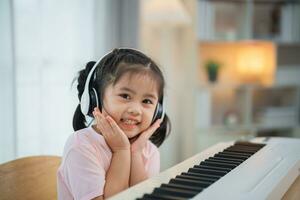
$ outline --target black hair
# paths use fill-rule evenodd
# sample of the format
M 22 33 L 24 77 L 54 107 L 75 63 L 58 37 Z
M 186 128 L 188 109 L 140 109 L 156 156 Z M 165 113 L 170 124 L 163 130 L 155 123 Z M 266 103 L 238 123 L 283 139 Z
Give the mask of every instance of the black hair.
M 125 73 L 129 72 L 133 74 L 146 73 L 150 75 L 158 84 L 159 92 L 158 96 L 159 96 L 158 102 L 161 102 L 164 95 L 165 80 L 161 71 L 157 64 L 150 58 L 141 52 L 133 49 L 114 49 L 114 50 L 102 58 L 94 72 L 93 77 L 90 82 L 90 86 L 96 88 L 100 100 L 99 104 L 102 105 L 101 99 L 103 99 L 103 95 L 106 87 L 111 84 L 115 85 Z M 171 124 L 168 116 L 165 114 L 163 121 L 158 129 L 154 133 L 150 138 L 150 141 L 158 147 L 160 146 L 169 134 L 171 130 Z M 86 80 L 89 73 L 95 64 L 97 62 L 91 61 L 86 64 L 85 69 L 80 70 L 78 74 L 77 81 L 78 98 L 80 102 L 83 93 Z M 73 129 L 76 131 L 87 127 L 85 117 L 81 111 L 80 104 L 78 104 L 73 117 Z

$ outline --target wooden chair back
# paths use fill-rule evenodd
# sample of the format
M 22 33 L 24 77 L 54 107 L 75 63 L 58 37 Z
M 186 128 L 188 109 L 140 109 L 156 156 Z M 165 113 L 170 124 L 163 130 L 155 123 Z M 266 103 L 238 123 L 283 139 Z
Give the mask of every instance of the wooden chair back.
M 35 156 L 31 157 L 27 157 L 14 160 L 0 165 L 0 200 L 9 200 L 26 199 L 35 200 L 39 199 L 50 200 L 57 199 L 56 178 L 56 173 L 58 168 L 61 161 L 61 158 L 57 156 Z

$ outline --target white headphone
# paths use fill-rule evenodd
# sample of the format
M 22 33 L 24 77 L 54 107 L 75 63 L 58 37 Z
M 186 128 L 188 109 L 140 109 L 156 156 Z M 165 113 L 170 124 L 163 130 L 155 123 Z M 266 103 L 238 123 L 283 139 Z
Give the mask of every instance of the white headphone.
M 87 77 L 84 88 L 83 94 L 82 94 L 80 103 L 81 111 L 85 116 L 89 114 L 88 113 L 90 108 L 90 101 L 89 86 L 90 80 L 92 76 L 93 73 L 100 62 L 104 57 L 111 53 L 112 52 L 109 52 L 99 59 L 94 65 L 90 71 Z M 99 106 L 98 104 L 99 100 L 98 95 L 95 95 L 97 102 L 96 100 L 97 107 Z M 97 94 L 95 88 L 91 88 L 93 91 L 94 92 Z

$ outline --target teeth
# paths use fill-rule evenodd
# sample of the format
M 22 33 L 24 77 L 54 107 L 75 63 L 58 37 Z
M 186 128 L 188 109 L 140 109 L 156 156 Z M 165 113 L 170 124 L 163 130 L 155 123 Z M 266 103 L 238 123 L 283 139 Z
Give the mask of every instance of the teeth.
M 125 118 L 124 123 L 131 125 L 137 124 L 137 122 L 133 120 L 126 119 Z

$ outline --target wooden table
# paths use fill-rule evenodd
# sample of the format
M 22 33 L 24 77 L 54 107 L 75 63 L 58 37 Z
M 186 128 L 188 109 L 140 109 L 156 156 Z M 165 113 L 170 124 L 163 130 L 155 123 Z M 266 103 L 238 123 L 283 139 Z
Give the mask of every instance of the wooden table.
M 297 178 L 292 185 L 291 185 L 289 189 L 285 194 L 282 199 L 283 200 L 300 200 L 300 176 L 297 177 Z

